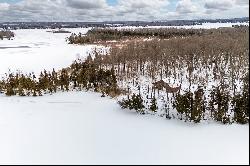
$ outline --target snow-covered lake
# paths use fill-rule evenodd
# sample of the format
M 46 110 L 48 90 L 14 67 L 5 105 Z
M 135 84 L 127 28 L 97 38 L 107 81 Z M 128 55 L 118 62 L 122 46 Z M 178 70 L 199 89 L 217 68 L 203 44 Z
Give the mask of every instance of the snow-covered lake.
M 148 115 L 144 116 L 139 115 L 130 111 L 121 110 L 114 99 L 102 98 L 100 94 L 89 92 L 60 92 L 55 94 L 41 97 L 6 97 L 0 93 L 0 164 L 249 164 L 249 125 L 224 125 L 213 122 L 197 124 L 198 125 L 183 122 L 178 120 L 167 120 L 163 118 Z M 69 45 L 65 42 L 65 38 L 71 34 L 56 34 L 45 32 L 49 30 L 16 30 L 14 40 L 0 40 L 0 47 L 5 48 L 0 50 L 0 76 L 7 72 L 9 68 L 12 71 L 21 70 L 25 72 L 29 72 L 33 71 L 37 73 L 43 69 L 50 70 L 68 66 L 74 60 L 79 56 L 86 57 L 94 46 L 83 46 Z M 79 32 L 86 33 L 88 29 L 71 29 L 70 32 Z M 21 46 L 23 48 L 10 48 Z
M 58 33 L 46 32 L 51 30 L 41 29 L 34 29 L 30 30 L 24 29 L 26 30 L 17 30 L 13 31 L 16 35 L 13 40 L 0 40 L 0 76 L 7 72 L 8 72 L 9 68 L 12 72 L 19 70 L 26 72 L 33 72 L 38 73 L 44 69 L 51 71 L 54 67 L 56 69 L 60 69 L 63 67 L 68 67 L 73 61 L 79 57 L 86 57 L 91 50 L 95 46 L 85 46 L 71 45 L 67 44 L 66 39 L 71 34 L 65 33 Z M 79 28 L 75 29 L 67 29 L 68 31 L 78 33 L 80 32 L 84 34 L 88 31 L 88 28 Z

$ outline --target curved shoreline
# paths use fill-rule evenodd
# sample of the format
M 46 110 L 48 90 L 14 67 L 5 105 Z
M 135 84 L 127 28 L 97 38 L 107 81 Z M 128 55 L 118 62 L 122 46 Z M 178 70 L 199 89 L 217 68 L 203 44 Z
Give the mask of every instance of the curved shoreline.
M 15 47 L 0 47 L 0 49 L 7 49 L 20 48 L 32 48 L 28 46 L 17 46 Z

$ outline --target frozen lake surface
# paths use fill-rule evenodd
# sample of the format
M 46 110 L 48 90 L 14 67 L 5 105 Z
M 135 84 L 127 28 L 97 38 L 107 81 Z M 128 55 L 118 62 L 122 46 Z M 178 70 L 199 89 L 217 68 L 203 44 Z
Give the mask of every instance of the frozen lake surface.
M 46 32 L 49 30 L 43 29 L 34 29 L 30 30 L 25 29 L 23 30 L 17 30 L 13 31 L 16 36 L 11 40 L 0 40 L 0 76 L 9 71 L 9 69 L 13 72 L 20 70 L 26 72 L 33 72 L 38 73 L 44 69 L 51 71 L 54 67 L 56 69 L 60 69 L 63 67 L 68 67 L 72 62 L 74 60 L 80 57 L 86 57 L 89 53 L 95 47 L 91 45 L 86 46 L 72 45 L 67 44 L 66 39 L 71 34 L 62 33 L 58 33 Z M 75 29 L 66 29 L 72 32 L 85 34 L 89 30 L 86 28 L 79 28 Z

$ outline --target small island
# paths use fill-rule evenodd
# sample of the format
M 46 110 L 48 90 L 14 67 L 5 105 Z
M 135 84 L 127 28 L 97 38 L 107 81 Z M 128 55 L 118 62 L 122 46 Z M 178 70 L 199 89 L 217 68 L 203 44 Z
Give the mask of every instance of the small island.
M 71 32 L 63 29 L 59 29 L 57 30 L 48 31 L 46 32 L 57 33 L 71 33 Z
M 13 32 L 6 30 L 0 30 L 0 40 L 3 40 L 5 38 L 9 40 L 15 36 Z

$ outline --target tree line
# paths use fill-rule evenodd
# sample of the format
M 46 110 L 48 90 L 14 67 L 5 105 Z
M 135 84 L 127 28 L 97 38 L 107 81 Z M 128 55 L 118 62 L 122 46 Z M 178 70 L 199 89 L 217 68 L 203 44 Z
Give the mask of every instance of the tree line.
M 74 61 L 68 68 L 64 68 L 61 70 L 49 72 L 45 70 L 41 72 L 39 77 L 32 73 L 27 74 L 17 73 L 16 74 L 12 73 L 6 74 L 5 78 L 0 81 L 0 92 L 5 93 L 5 95 L 10 96 L 16 95 L 23 96 L 41 96 L 47 93 L 55 93 L 59 90 L 64 91 L 68 91 L 74 89 L 79 90 L 88 89 L 86 90 L 93 89 L 97 92 L 101 92 L 104 96 L 106 95 L 115 96 L 120 93 L 117 83 L 116 77 L 113 70 L 107 70 L 99 69 L 93 62 L 90 56 L 86 61 L 78 60 Z

